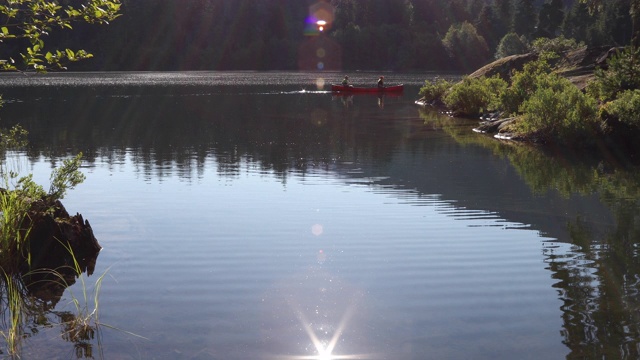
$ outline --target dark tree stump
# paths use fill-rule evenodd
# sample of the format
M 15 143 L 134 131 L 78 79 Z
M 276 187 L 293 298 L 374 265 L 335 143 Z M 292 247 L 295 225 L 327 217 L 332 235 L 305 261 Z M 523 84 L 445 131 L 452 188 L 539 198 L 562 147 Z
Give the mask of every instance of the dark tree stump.
M 23 255 L 25 259 L 30 255 L 30 264 L 26 261 L 21 271 L 26 284 L 31 293 L 48 301 L 57 302 L 67 286 L 72 285 L 81 272 L 86 272 L 88 276 L 93 274 L 97 257 L 101 249 L 88 221 L 83 219 L 82 215 L 78 214 L 70 216 L 60 201 L 50 202 L 46 200 L 34 201 L 24 228 L 29 230 L 26 234 L 26 246 L 23 250 Z M 47 211 L 53 206 L 53 213 Z

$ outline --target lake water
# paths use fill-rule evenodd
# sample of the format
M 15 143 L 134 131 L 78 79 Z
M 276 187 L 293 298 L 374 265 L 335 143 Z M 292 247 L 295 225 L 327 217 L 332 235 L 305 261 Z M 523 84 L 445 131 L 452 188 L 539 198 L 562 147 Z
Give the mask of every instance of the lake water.
M 387 84 L 405 83 L 402 96 L 338 96 L 326 90 L 344 74 L 314 73 L 197 72 L 173 73 L 46 74 L 42 75 L 2 74 L 0 90 L 6 103 L 0 112 L 3 127 L 19 123 L 31 133 L 29 150 L 9 159 L 46 186 L 52 167 L 78 152 L 84 152 L 83 172 L 88 179 L 62 199 L 70 214 L 80 213 L 89 221 L 102 248 L 93 275 L 84 279 L 90 309 L 95 280 L 104 273 L 99 300 L 99 331 L 94 338 L 75 345 L 54 320 L 47 325 L 34 325 L 21 347 L 24 359 L 68 359 L 89 355 L 106 359 L 499 359 L 638 358 L 640 265 L 637 246 L 640 230 L 637 204 L 640 173 L 611 149 L 596 159 L 570 149 L 549 151 L 499 142 L 470 130 L 478 121 L 448 118 L 414 105 L 421 85 L 436 74 L 386 74 Z M 73 311 L 72 298 L 83 298 L 80 281 L 65 292 L 55 311 Z M 374 84 L 378 73 L 353 73 L 351 79 L 354 84 Z

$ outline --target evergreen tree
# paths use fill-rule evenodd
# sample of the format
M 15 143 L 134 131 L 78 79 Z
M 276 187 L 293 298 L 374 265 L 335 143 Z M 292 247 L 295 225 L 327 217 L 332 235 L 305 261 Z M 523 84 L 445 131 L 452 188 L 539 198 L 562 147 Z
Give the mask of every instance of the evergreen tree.
M 590 14 L 587 4 L 580 2 L 576 2 L 567 14 L 562 27 L 562 31 L 566 38 L 572 38 L 580 42 L 584 42 L 587 44 L 592 44 L 592 30 L 595 26 L 594 23 L 594 19 Z
M 503 36 L 512 31 L 514 9 L 513 6 L 513 0 L 494 0 L 494 11 L 496 18 L 496 38 L 500 40 Z
M 457 64 L 459 68 L 466 70 L 473 70 L 485 64 L 489 57 L 489 49 L 485 39 L 477 33 L 477 29 L 469 22 L 463 22 L 465 23 L 452 25 L 443 39 L 442 42 L 449 55 Z
M 526 38 L 530 38 L 534 32 L 537 21 L 536 16 L 536 12 L 534 7 L 533 0 L 517 0 L 514 10 L 513 20 L 513 24 L 512 28 L 515 33 L 525 36 Z
M 494 7 L 486 3 L 481 10 L 474 24 L 479 34 L 484 37 L 487 42 L 487 44 L 491 50 L 495 49 L 500 38 L 500 29 L 498 24 L 498 20 L 494 12 Z
M 628 0 L 613 0 L 606 3 L 603 11 L 605 20 L 602 25 L 605 32 L 609 37 L 608 42 L 614 45 L 627 45 L 631 43 L 632 33 L 632 22 L 630 14 L 630 5 Z
M 640 47 L 640 0 L 628 0 L 629 4 L 629 11 L 631 19 L 631 45 L 636 47 Z M 587 5 L 590 11 L 601 10 L 605 5 L 605 3 L 610 3 L 610 1 L 598 0 L 580 0 L 581 4 L 582 3 Z
M 537 30 L 535 37 L 545 37 L 552 38 L 556 36 L 561 24 L 564 19 L 564 6 L 561 0 L 552 0 L 544 3 L 539 13 Z
M 528 45 L 524 36 L 519 36 L 515 33 L 508 33 L 501 39 L 498 46 L 496 51 L 495 58 L 498 59 L 511 55 L 524 54 L 528 53 L 530 50 Z

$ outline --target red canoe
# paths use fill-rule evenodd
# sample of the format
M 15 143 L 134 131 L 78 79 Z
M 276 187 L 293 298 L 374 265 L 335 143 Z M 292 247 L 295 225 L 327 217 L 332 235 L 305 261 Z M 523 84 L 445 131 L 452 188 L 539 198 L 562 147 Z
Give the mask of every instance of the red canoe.
M 403 91 L 403 84 L 392 86 L 388 86 L 381 88 L 376 87 L 366 88 L 360 87 L 346 86 L 331 84 L 331 91 L 341 92 L 362 93 L 371 93 L 388 92 L 397 93 Z

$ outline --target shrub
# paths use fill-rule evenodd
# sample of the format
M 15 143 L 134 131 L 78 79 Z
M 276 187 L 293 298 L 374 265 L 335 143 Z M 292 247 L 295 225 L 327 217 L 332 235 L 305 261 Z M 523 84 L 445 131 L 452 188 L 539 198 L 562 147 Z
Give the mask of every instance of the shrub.
M 544 139 L 557 138 L 578 138 L 588 134 L 597 124 L 597 104 L 595 99 L 583 93 L 568 80 L 554 74 L 540 74 L 536 80 L 536 88 L 529 98 L 524 101 L 520 107 L 520 112 L 524 115 L 515 127 L 521 132 L 527 134 L 535 134 Z
M 502 93 L 507 87 L 507 83 L 496 75 L 496 76 L 489 78 L 482 77 L 478 78 L 464 78 L 462 82 L 456 84 L 448 91 L 443 100 L 447 107 L 453 109 L 458 113 L 462 115 L 474 116 L 484 111 L 493 111 L 499 109 L 499 100 Z
M 562 34 L 560 36 L 552 39 L 546 38 L 539 38 L 533 41 L 531 47 L 533 51 L 537 53 L 550 52 L 556 54 L 560 54 L 567 51 L 577 49 L 581 47 L 585 46 L 583 42 L 578 43 L 575 39 L 569 38 L 571 39 L 565 38 Z
M 623 50 L 618 52 L 607 61 L 608 67 L 606 70 L 600 68 L 595 71 L 596 79 L 588 85 L 587 91 L 592 96 L 605 102 L 614 100 L 619 93 L 629 90 L 640 89 L 640 68 L 639 64 L 640 50 L 628 47 Z
M 616 118 L 623 123 L 640 129 L 640 90 L 636 89 L 637 90 L 628 90 L 621 93 L 616 100 L 609 103 L 606 107 L 608 114 Z
M 544 57 L 542 59 L 525 64 L 522 70 L 514 73 L 511 79 L 511 84 L 508 89 L 502 93 L 500 100 L 501 105 L 505 112 L 509 114 L 518 114 L 521 104 L 527 100 L 535 92 L 539 85 L 539 81 L 546 75 L 551 73 L 551 69 Z
M 425 85 L 420 89 L 419 94 L 421 96 L 428 102 L 432 103 L 442 101 L 445 94 L 448 89 L 452 87 L 453 83 L 449 81 L 444 79 L 439 78 L 434 81 L 425 81 Z

